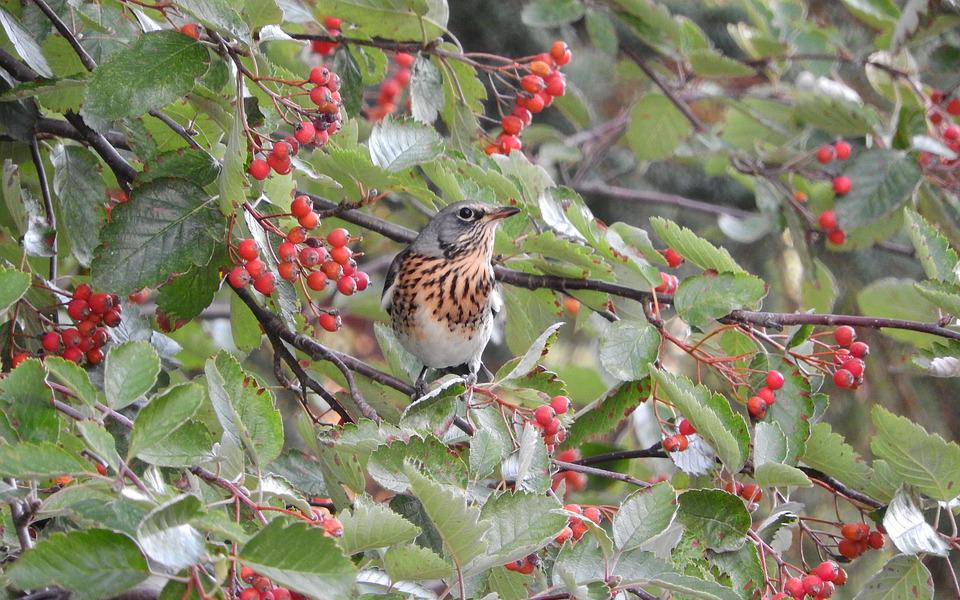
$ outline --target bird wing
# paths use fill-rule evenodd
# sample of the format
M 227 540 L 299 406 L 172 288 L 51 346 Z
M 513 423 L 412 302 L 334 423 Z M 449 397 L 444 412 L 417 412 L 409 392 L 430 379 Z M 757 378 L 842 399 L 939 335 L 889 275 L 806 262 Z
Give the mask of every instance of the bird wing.
M 504 303 L 499 284 L 495 284 L 492 289 L 490 297 L 490 309 L 493 317 L 495 317 L 501 312 Z
M 390 314 L 391 311 L 395 281 L 397 275 L 401 264 L 410 251 L 408 247 L 395 256 L 388 269 L 385 278 L 383 290 L 381 298 L 381 308 Z

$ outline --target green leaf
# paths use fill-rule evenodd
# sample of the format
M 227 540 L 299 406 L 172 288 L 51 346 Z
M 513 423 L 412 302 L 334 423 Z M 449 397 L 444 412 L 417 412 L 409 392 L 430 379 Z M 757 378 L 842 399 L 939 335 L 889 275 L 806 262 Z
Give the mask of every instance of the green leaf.
M 91 420 L 87 420 L 76 423 L 77 429 L 83 438 L 87 445 L 94 453 L 98 457 L 106 462 L 109 466 L 115 470 L 119 470 L 120 462 L 120 458 L 116 449 L 116 442 L 114 438 L 106 429 L 103 425 Z
M 687 378 L 651 368 L 651 372 L 658 385 L 658 392 L 678 409 L 693 425 L 697 431 L 716 451 L 724 465 L 732 472 L 739 472 L 747 458 L 749 439 L 747 424 L 741 415 L 733 411 L 728 402 L 722 395 L 712 392 L 703 385 L 695 385 Z
M 50 152 L 50 159 L 55 169 L 53 187 L 60 204 L 59 214 L 71 241 L 70 247 L 73 255 L 82 265 L 89 266 L 94 256 L 94 249 L 100 244 L 99 233 L 106 220 L 104 205 L 106 189 L 103 179 L 99 174 L 101 164 L 94 153 L 81 146 L 69 146 L 59 145 Z
M 832 477 L 856 490 L 865 490 L 872 474 L 872 470 L 852 447 L 846 443 L 841 435 L 834 432 L 828 423 L 817 423 L 812 428 L 811 434 L 806 444 L 805 452 L 802 458 L 803 463 Z
M 138 414 L 130 437 L 128 456 L 137 456 L 139 452 L 164 443 L 170 434 L 193 417 L 205 399 L 205 390 L 199 383 L 189 382 L 169 388 L 163 394 L 152 399 Z
M 960 314 L 960 288 L 955 284 L 949 284 L 932 281 L 928 281 L 915 284 L 916 290 L 926 299 L 938 307 L 942 309 L 944 313 L 954 315 Z
M 392 581 L 422 581 L 446 578 L 454 571 L 452 565 L 430 550 L 413 544 L 391 547 L 386 552 L 383 559 L 385 568 Z
M 271 579 L 275 585 L 281 585 L 306 595 L 324 600 L 341 600 L 349 596 L 353 586 L 356 569 L 349 559 L 344 557 L 332 539 L 325 536 L 323 528 L 316 527 L 299 520 L 291 524 L 285 524 L 283 519 L 279 518 L 274 520 L 248 542 L 239 553 L 239 559 L 258 573 Z
M 350 555 L 367 550 L 386 547 L 412 540 L 420 534 L 420 528 L 389 509 L 386 505 L 367 500 L 355 502 L 353 509 L 338 515 L 343 527 L 343 534 L 338 542 L 346 555 Z
M 601 334 L 599 354 L 601 364 L 606 372 L 623 382 L 641 379 L 648 374 L 648 365 L 658 358 L 661 338 L 657 329 L 645 321 L 623 319 L 608 324 Z
M 872 134 L 875 128 L 880 124 L 878 116 L 872 107 L 866 107 L 859 103 L 821 93 L 810 93 L 800 94 L 797 100 L 795 112 L 797 117 L 802 121 L 814 126 L 830 134 L 857 137 Z
M 220 286 L 221 279 L 217 265 L 212 263 L 205 266 L 193 266 L 185 273 L 174 278 L 160 287 L 156 299 L 158 309 L 162 311 L 173 321 L 182 319 L 189 320 L 197 316 L 212 303 L 214 297 Z
M 617 549 L 622 552 L 631 550 L 640 546 L 665 531 L 673 521 L 677 510 L 677 495 L 669 482 L 662 482 L 646 489 L 640 490 L 632 494 L 623 501 L 613 521 L 613 536 Z
M 547 353 L 552 345 L 557 339 L 559 329 L 563 326 L 564 322 L 559 322 L 551 325 L 544 330 L 530 346 L 523 356 L 516 363 L 509 363 L 504 366 L 510 366 L 510 371 L 505 375 L 500 378 L 499 373 L 495 380 L 501 382 L 507 382 L 525 376 L 530 373 Z
M 42 77 L 53 78 L 54 74 L 49 65 L 34 35 L 24 27 L 18 19 L 4 8 L 0 8 L 0 24 L 5 32 L 7 37 L 20 57 L 25 63 Z
M 692 127 L 689 121 L 666 96 L 656 93 L 648 93 L 635 104 L 630 111 L 627 135 L 628 142 L 639 160 L 660 160 L 670 157 L 678 146 L 689 134 Z
M 609 14 L 601 10 L 589 9 L 586 13 L 585 25 L 592 44 L 598 49 L 611 56 L 616 56 L 619 49 L 619 42 L 616 27 L 612 19 Z
M 229 36 L 237 37 L 240 41 L 250 44 L 251 39 L 249 28 L 234 8 L 237 4 L 228 0 L 179 0 L 179 7 L 195 17 L 203 24 Z M 259 4 L 264 5 L 266 1 Z
M 919 214 L 908 208 L 904 208 L 904 215 L 910 236 L 920 262 L 928 278 L 943 281 L 957 281 L 956 269 L 960 258 L 943 235 L 929 222 Z
M 214 440 L 212 435 L 205 425 L 197 421 L 189 420 L 173 431 L 160 443 L 139 450 L 136 456 L 147 463 L 164 467 L 191 467 L 214 458 L 212 447 Z
M 411 114 L 416 121 L 429 125 L 434 122 L 443 106 L 443 92 L 442 79 L 439 71 L 427 55 L 420 54 L 417 58 L 412 68 L 412 73 L 409 86 L 411 106 Z
M 320 0 L 315 4 L 314 15 L 335 15 L 356 26 L 362 35 L 397 40 L 420 40 L 426 42 L 442 35 L 447 25 L 448 13 L 445 9 L 446 3 L 409 2 L 398 0 Z M 418 11 L 418 7 L 427 9 Z
M 486 551 L 488 545 L 484 536 L 490 527 L 489 523 L 480 520 L 480 509 L 469 506 L 462 491 L 454 487 L 438 483 L 422 475 L 408 463 L 405 467 L 405 473 L 410 483 L 411 491 L 419 500 L 443 541 L 445 550 L 457 565 L 462 566 Z
M 465 155 L 470 155 L 471 151 L 475 147 L 479 126 L 476 115 L 484 112 L 483 103 L 487 96 L 486 86 L 478 79 L 476 71 L 472 66 L 458 61 L 447 61 L 442 64 L 444 102 L 441 117 L 449 132 L 451 145 Z M 455 47 L 445 43 L 441 48 L 455 51 Z
M 591 438 L 609 433 L 621 421 L 627 416 L 628 412 L 648 398 L 650 391 L 649 380 L 645 378 L 644 382 L 629 382 L 623 383 L 602 399 L 589 411 L 579 415 L 568 431 L 567 439 L 564 443 L 565 448 L 575 448 Z
M 111 290 L 119 294 L 125 294 L 146 287 L 153 287 L 165 281 L 172 275 L 186 272 L 194 265 L 200 266 L 208 264 L 215 248 L 221 241 L 223 223 L 207 194 L 194 184 L 180 180 L 165 179 L 152 182 L 134 190 L 131 200 L 115 207 L 111 214 L 111 221 L 102 232 L 102 245 L 97 248 L 92 268 L 94 288 Z
M 521 20 L 526 25 L 534 27 L 558 27 L 578 20 L 584 15 L 585 9 L 581 0 L 534 0 L 525 4 L 521 14 Z
M 507 344 L 511 351 L 518 355 L 526 352 L 536 339 L 539 334 L 562 317 L 556 299 L 555 293 L 547 289 L 529 290 L 507 285 L 502 291 L 505 304 L 505 313 L 511 315 L 511 326 L 505 330 Z
M 890 0 L 842 0 L 846 8 L 857 18 L 872 27 L 883 30 L 893 27 L 896 23 L 900 15 L 900 12 L 896 5 Z
M 859 154 L 852 165 L 844 172 L 854 183 L 851 192 L 838 204 L 837 216 L 840 226 L 847 230 L 852 230 L 867 227 L 889 218 L 910 200 L 921 178 L 922 173 L 914 158 L 906 153 L 892 150 L 873 150 Z
M 766 287 L 763 281 L 756 276 L 730 273 L 720 273 L 716 275 L 702 275 L 685 278 L 678 288 L 674 297 L 674 306 L 681 318 L 692 326 L 703 329 L 710 325 L 714 320 L 727 314 L 733 309 L 746 308 L 754 308 L 766 294 Z
M 374 126 L 368 142 L 371 157 L 374 164 L 389 171 L 399 171 L 437 158 L 442 150 L 442 141 L 434 128 L 411 121 L 400 121 L 388 118 Z
M 862 314 L 867 314 L 873 317 L 915 320 L 930 322 L 936 321 L 939 317 L 936 307 L 917 291 L 914 281 L 887 277 L 872 282 L 857 293 L 857 301 Z M 920 346 L 926 346 L 933 342 L 939 342 L 940 338 L 928 334 L 887 328 L 881 330 L 884 335 Z
M 4 311 L 16 302 L 29 290 L 31 279 L 29 274 L 21 271 L 0 267 L 0 312 Z
M 871 416 L 877 432 L 871 443 L 871 448 L 877 458 L 884 459 L 901 479 L 933 499 L 944 501 L 953 500 L 960 492 L 960 446 L 953 442 L 948 442 L 938 435 L 929 433 L 920 426 L 903 417 L 895 415 L 879 406 L 873 406 Z
M 240 111 L 236 111 L 227 134 L 225 149 L 218 181 L 219 203 L 220 212 L 227 217 L 233 215 L 236 207 L 242 204 L 246 195 L 244 184 L 246 180 L 244 169 L 246 158 L 246 141 L 244 137 L 244 123 Z
M 675 592 L 678 597 L 708 600 L 740 600 L 740 596 L 731 589 L 714 582 L 678 572 L 672 565 L 656 557 L 653 553 L 637 549 L 624 554 L 617 563 L 614 574 L 621 578 L 621 585 L 647 584 Z
M 690 230 L 662 217 L 651 217 L 650 222 L 653 229 L 664 242 L 683 256 L 686 260 L 703 269 L 712 269 L 718 272 L 726 272 L 738 274 L 747 274 L 734 260 L 726 249 L 717 247 L 698 236 Z
M 485 538 L 487 549 L 484 555 L 466 567 L 466 572 L 479 572 L 491 567 L 508 563 L 538 551 L 552 541 L 566 525 L 568 516 L 553 511 L 561 507 L 556 499 L 533 493 L 522 492 L 506 493 L 489 497 L 481 510 L 480 519 L 491 524 Z
M 137 530 L 137 539 L 141 548 L 149 558 L 173 570 L 181 570 L 197 563 L 205 555 L 205 537 L 189 523 L 200 514 L 202 506 L 200 500 L 194 495 L 181 495 L 162 504 L 146 515 Z
M 720 552 L 736 550 L 742 546 L 751 524 L 751 518 L 742 500 L 738 497 L 720 490 L 693 490 L 680 494 L 677 518 L 684 528 L 687 534 L 696 538 L 709 549 Z
M 777 391 L 777 402 L 768 407 L 764 421 L 777 423 L 787 440 L 787 455 L 783 462 L 794 466 L 803 454 L 815 408 L 808 379 L 796 372 L 795 367 L 783 358 L 775 354 L 759 353 L 755 357 L 750 366 L 753 373 L 754 390 L 766 385 L 763 381 L 768 370 L 779 370 L 785 377 L 784 386 Z
M 66 387 L 80 400 L 89 406 L 93 406 L 100 400 L 100 393 L 90 380 L 88 373 L 80 366 L 72 361 L 69 361 L 57 356 L 49 356 L 44 358 L 44 365 L 48 373 Z
M 160 358 L 151 344 L 141 341 L 129 341 L 110 349 L 105 360 L 104 389 L 108 406 L 115 409 L 120 409 L 130 405 L 153 388 L 160 370 Z
M 73 592 L 77 597 L 94 599 L 113 597 L 135 586 L 146 579 L 149 574 L 147 562 L 134 542 L 126 536 L 103 529 L 92 529 L 67 533 L 55 533 L 26 552 L 5 572 L 13 585 L 22 590 L 37 589 L 49 586 L 58 586 Z
M 68 474 L 79 474 L 90 472 L 93 466 L 80 460 L 65 450 L 49 442 L 33 443 L 24 442 L 16 444 L 0 444 L 0 475 L 7 477 L 15 477 L 25 479 L 43 479 Z
M 714 568 L 729 576 L 731 587 L 738 592 L 742 600 L 748 600 L 760 597 L 760 593 L 765 585 L 766 578 L 761 562 L 757 546 L 749 542 L 734 552 L 718 552 L 706 551 L 706 558 Z
M 52 393 L 45 381 L 45 371 L 40 361 L 36 359 L 28 359 L 10 372 L 5 379 L 0 379 L 0 403 L 9 405 L 8 417 L 15 425 L 20 438 L 26 441 L 41 442 L 55 442 L 59 439 L 60 421 L 57 412 L 51 403 Z
M 275 406 L 272 392 L 261 384 L 257 379 L 243 370 L 237 359 L 222 350 L 215 358 L 208 359 L 205 368 L 209 396 L 221 426 L 232 437 L 243 444 L 255 464 L 263 465 L 278 457 L 283 447 L 284 434 L 280 412 Z
M 360 67 L 352 53 L 342 49 L 336 53 L 334 61 L 334 70 L 341 79 L 340 91 L 344 107 L 348 114 L 354 115 L 359 114 L 362 108 L 364 83 Z M 340 13 L 327 13 L 331 15 Z
M 134 117 L 164 106 L 183 97 L 194 88 L 197 80 L 208 68 L 209 54 L 205 47 L 196 40 L 177 31 L 166 30 L 146 33 L 138 37 L 131 47 L 114 54 L 94 71 L 89 81 L 84 101 L 83 113 L 96 119 L 113 120 L 125 117 Z
M 220 173 L 220 163 L 206 151 L 200 149 L 182 148 L 158 155 L 151 163 L 148 170 L 143 171 L 138 177 L 138 184 L 143 184 L 157 179 L 169 177 L 187 180 L 199 186 L 205 186 L 216 180 Z
M 694 72 L 699 76 L 708 78 L 739 77 L 747 77 L 755 74 L 755 69 L 741 62 L 726 56 L 713 49 L 698 49 L 689 53 L 688 58 Z
M 868 579 L 865 585 L 853 600 L 899 600 L 907 598 L 914 600 L 932 600 L 934 596 L 934 586 L 932 576 L 919 557 L 906 555 L 899 555 L 892 558 L 883 566 L 881 570 Z

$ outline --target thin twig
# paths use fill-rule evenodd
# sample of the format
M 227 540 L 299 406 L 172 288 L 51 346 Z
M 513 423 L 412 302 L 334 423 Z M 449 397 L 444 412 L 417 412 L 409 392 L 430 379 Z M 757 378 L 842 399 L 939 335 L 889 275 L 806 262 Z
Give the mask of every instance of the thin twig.
M 59 33 L 65 38 L 79 58 L 84 67 L 89 71 L 93 71 L 97 66 L 95 61 L 83 47 L 79 41 L 63 20 L 52 9 L 44 0 L 32 0 L 37 6 L 52 23 Z
M 187 130 L 173 119 L 158 109 L 149 110 L 149 114 L 160 120 L 188 143 L 191 148 L 198 150 L 203 150 L 202 146 L 199 144 Z
M 52 254 L 49 260 L 49 281 L 55 283 L 57 276 L 57 225 L 55 212 L 45 169 L 36 136 L 31 139 L 31 156 L 37 172 L 45 213 L 46 224 L 52 232 L 51 250 Z M 56 311 L 54 311 L 53 318 L 56 319 Z
M 622 473 L 582 465 L 575 463 L 556 460 L 550 462 L 562 471 L 571 471 L 615 480 L 631 484 L 640 487 L 650 487 L 649 483 Z
M 703 132 L 707 129 L 703 122 L 694 114 L 686 102 L 679 98 L 670 87 L 649 66 L 637 50 L 625 44 L 621 43 L 621 51 L 629 58 L 640 67 L 640 68 L 654 83 L 678 109 L 691 124 L 697 132 Z

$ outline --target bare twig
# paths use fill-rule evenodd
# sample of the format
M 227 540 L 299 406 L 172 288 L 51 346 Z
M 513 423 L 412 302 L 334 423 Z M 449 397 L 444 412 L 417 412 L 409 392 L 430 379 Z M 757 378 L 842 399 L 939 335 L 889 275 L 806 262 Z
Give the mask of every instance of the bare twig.
M 649 483 L 622 473 L 583 465 L 578 463 L 553 460 L 550 462 L 562 471 L 568 471 L 579 472 L 588 475 L 596 476 L 628 483 L 640 487 L 650 487 Z
M 575 186 L 577 191 L 584 194 L 597 194 L 620 200 L 625 200 L 658 205 L 669 206 L 716 215 L 726 215 L 738 218 L 745 218 L 756 215 L 756 213 L 734 207 L 706 202 L 678 195 L 649 190 L 632 189 L 600 183 L 586 183 Z
M 625 44 L 621 43 L 621 51 L 629 58 L 638 65 L 641 70 L 653 81 L 656 86 L 660 88 L 667 97 L 678 109 L 691 124 L 697 132 L 703 132 L 707 129 L 703 122 L 694 114 L 686 102 L 678 97 L 666 82 L 650 68 L 646 61 L 637 50 Z
M 44 0 L 32 0 L 37 6 L 51 22 L 56 30 L 65 38 L 79 58 L 86 69 L 90 71 L 96 68 L 96 63 L 66 24 Z
M 52 254 L 49 259 L 49 280 L 54 283 L 57 278 L 57 242 L 56 217 L 42 156 L 39 149 L 39 145 L 35 136 L 31 140 L 31 156 L 37 172 L 45 213 L 45 217 L 47 225 L 52 232 L 53 238 L 51 242 L 51 248 Z M 53 318 L 56 319 L 56 312 L 53 312 Z

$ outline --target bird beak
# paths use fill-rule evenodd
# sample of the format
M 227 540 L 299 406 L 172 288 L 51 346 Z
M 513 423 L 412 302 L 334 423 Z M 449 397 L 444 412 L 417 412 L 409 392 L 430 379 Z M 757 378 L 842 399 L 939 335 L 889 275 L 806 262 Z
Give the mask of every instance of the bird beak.
M 521 210 L 515 207 L 507 206 L 501 206 L 503 207 L 498 207 L 493 211 L 487 215 L 488 220 L 497 220 L 506 218 L 521 212 Z

